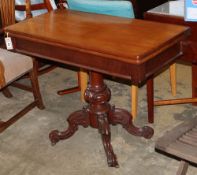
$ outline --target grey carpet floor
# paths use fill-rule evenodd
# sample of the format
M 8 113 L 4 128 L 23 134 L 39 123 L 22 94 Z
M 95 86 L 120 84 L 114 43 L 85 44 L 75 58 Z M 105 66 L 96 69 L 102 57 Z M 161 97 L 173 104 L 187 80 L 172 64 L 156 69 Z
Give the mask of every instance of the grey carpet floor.
M 109 168 L 106 162 L 106 158 L 102 143 L 101 138 L 96 129 L 79 127 L 79 129 L 74 136 L 67 140 L 61 141 L 54 146 L 51 146 L 48 136 L 49 132 L 54 129 L 63 130 L 68 126 L 66 120 L 68 115 L 72 112 L 81 108 L 85 104 L 80 102 L 80 92 L 61 96 L 56 95 L 57 90 L 70 87 L 76 84 L 76 73 L 72 71 L 61 68 L 57 68 L 49 73 L 39 77 L 42 95 L 45 103 L 46 109 L 42 110 L 35 108 L 19 121 L 4 132 L 0 134 L 0 175 L 129 175 L 175 175 L 180 162 L 161 154 L 155 152 L 154 147 L 156 140 L 168 130 L 185 121 L 196 117 L 197 112 L 196 107 L 189 104 L 155 107 L 155 124 L 147 124 L 147 119 L 146 86 L 139 89 L 138 116 L 134 123 L 138 126 L 149 125 L 153 127 L 155 131 L 154 136 L 149 140 L 133 136 L 129 134 L 120 126 L 112 126 L 111 129 L 113 147 L 118 159 L 120 168 Z M 11 87 L 14 96 L 11 100 L 6 98 L 0 93 L 1 106 L 0 104 L 0 118 L 5 119 L 18 110 L 22 106 L 31 100 L 32 96 L 27 92 Z M 130 111 L 130 98 L 128 85 L 109 80 L 106 81 L 112 91 L 112 96 L 111 103 L 124 108 Z M 178 65 L 177 70 L 177 97 L 187 97 L 191 96 L 191 67 L 183 65 Z M 168 70 L 155 78 L 155 98 L 158 99 L 172 98 L 169 83 L 169 73 Z M 189 166 L 188 175 L 197 175 L 197 167 Z

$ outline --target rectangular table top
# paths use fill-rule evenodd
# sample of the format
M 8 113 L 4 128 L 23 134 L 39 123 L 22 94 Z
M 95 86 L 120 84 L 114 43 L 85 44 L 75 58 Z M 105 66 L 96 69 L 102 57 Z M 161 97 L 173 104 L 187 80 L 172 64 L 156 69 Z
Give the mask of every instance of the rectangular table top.
M 6 28 L 6 32 L 12 37 L 15 48 L 17 51 L 35 56 L 39 56 L 61 62 L 79 66 L 80 67 L 105 73 L 127 78 L 133 76 L 135 81 L 138 83 L 145 79 L 146 72 L 141 75 L 133 75 L 128 71 L 134 67 L 125 66 L 127 64 L 131 66 L 136 65 L 143 65 L 149 61 L 173 47 L 186 37 L 190 33 L 188 28 L 186 27 L 169 24 L 165 24 L 147 21 L 95 14 L 65 10 L 57 10 L 19 23 Z M 169 61 L 166 57 L 166 63 Z M 173 55 L 175 57 L 175 51 Z
M 183 45 L 184 55 L 185 56 L 181 58 L 185 61 L 190 62 L 191 62 L 196 64 L 197 56 L 196 58 L 197 52 L 197 24 L 196 22 L 186 21 L 185 22 L 184 15 L 185 4 L 183 0 L 178 0 L 180 1 L 170 1 L 163 4 L 155 8 L 148 11 L 144 14 L 144 19 L 153 21 L 158 22 L 173 24 L 182 25 L 190 27 L 191 31 L 191 33 L 187 40 Z

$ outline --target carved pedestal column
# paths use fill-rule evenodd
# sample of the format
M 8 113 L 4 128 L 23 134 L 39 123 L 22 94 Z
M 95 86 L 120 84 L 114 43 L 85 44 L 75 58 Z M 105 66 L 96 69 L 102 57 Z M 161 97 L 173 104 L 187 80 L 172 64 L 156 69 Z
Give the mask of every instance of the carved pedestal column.
M 112 167 L 118 167 L 118 164 L 116 156 L 113 151 L 112 144 L 111 146 L 111 141 L 110 124 L 121 124 L 129 133 L 137 136 L 141 136 L 147 138 L 151 138 L 154 132 L 152 128 L 146 126 L 142 128 L 138 128 L 134 126 L 132 122 L 132 118 L 129 112 L 123 109 L 116 108 L 110 105 L 109 101 L 111 96 L 110 90 L 104 83 L 102 74 L 94 72 L 90 72 L 89 76 L 90 78 L 89 84 L 85 93 L 85 99 L 88 105 L 81 110 L 77 111 L 73 113 L 68 117 L 68 121 L 69 125 L 68 129 L 62 132 L 56 130 L 52 131 L 49 135 L 50 141 L 51 139 L 52 144 L 56 144 L 60 140 L 66 139 L 72 136 L 78 129 L 78 125 L 82 125 L 84 127 L 88 127 L 89 125 L 94 128 L 98 128 L 100 134 L 102 138 L 104 148 L 106 153 L 108 165 Z

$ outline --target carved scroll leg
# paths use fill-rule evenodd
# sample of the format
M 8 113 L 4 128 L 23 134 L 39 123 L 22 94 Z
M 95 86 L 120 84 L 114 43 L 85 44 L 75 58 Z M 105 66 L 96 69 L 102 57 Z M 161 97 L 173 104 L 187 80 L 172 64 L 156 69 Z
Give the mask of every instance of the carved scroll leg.
M 111 110 L 109 117 L 111 124 L 120 124 L 131 134 L 137 136 L 143 137 L 147 139 L 149 139 L 153 136 L 154 132 L 154 131 L 151 127 L 147 126 L 145 126 L 141 128 L 139 128 L 133 125 L 131 114 L 127 111 L 123 109 L 117 108 L 115 110 L 115 108 Z
M 66 139 L 72 136 L 78 129 L 78 125 L 82 125 L 84 127 L 88 127 L 89 125 L 89 120 L 88 113 L 84 110 L 80 110 L 75 112 L 70 115 L 67 121 L 68 121 L 69 125 L 67 130 L 61 132 L 57 130 L 54 130 L 50 132 L 49 136 L 50 142 L 51 140 L 52 145 L 55 145 L 58 141 Z
M 99 128 L 98 128 L 100 133 L 101 133 L 104 149 L 107 157 L 108 166 L 111 167 L 119 167 L 116 156 L 113 151 L 113 149 L 111 143 L 111 136 L 109 124 L 108 119 L 106 114 L 100 115 L 98 115 L 98 122 Z

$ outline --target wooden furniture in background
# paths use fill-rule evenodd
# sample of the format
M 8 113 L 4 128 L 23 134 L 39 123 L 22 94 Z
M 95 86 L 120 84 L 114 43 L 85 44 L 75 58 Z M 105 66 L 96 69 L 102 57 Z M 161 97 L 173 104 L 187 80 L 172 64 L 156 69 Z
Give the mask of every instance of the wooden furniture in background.
M 174 104 L 193 103 L 195 106 L 197 103 L 197 63 L 197 23 L 184 21 L 184 6 L 183 1 L 171 1 L 173 2 L 168 2 L 153 9 L 145 13 L 145 14 L 144 18 L 147 20 L 156 21 L 164 23 L 168 23 L 180 25 L 189 26 L 191 29 L 191 34 L 187 41 L 182 42 L 182 46 L 183 48 L 184 54 L 181 59 L 183 61 L 192 65 L 192 98 L 186 98 L 167 100 L 163 100 L 155 101 L 154 105 L 170 105 Z M 174 4 L 177 8 L 173 10 L 172 5 Z
M 43 0 L 43 2 L 42 3 L 34 1 L 34 4 L 31 3 L 31 0 L 21 0 L 21 3 L 19 4 L 18 5 L 15 1 L 15 12 L 20 12 L 23 14 L 18 16 L 16 15 L 19 13 L 15 13 L 15 21 L 18 22 L 23 21 L 21 20 L 27 19 L 33 17 L 34 17 L 33 12 L 36 12 L 43 11 L 42 13 L 44 13 L 44 11 L 48 12 L 52 11 L 53 9 L 52 5 L 50 0 Z M 41 75 L 49 72 L 58 66 L 53 63 L 45 62 L 44 62 L 42 58 L 39 58 L 38 65 L 38 75 L 39 77 Z M 12 85 L 13 86 L 24 90 L 31 91 L 31 88 L 26 87 L 28 86 L 22 86 L 24 85 L 20 83 L 16 81 L 17 82 L 13 82 Z M 29 78 L 28 74 L 24 76 L 22 77 L 24 78 Z M 24 15 L 23 13 L 24 11 Z M 38 58 L 37 59 L 38 61 Z
M 111 95 L 110 90 L 104 83 L 102 73 L 130 80 L 133 80 L 134 85 L 140 85 L 156 75 L 158 71 L 170 64 L 182 54 L 180 42 L 186 38 L 189 34 L 189 29 L 186 27 L 145 21 L 133 19 L 131 24 L 130 19 L 121 18 L 117 24 L 117 18 L 112 16 L 93 14 L 63 10 L 56 10 L 25 22 L 16 24 L 11 26 L 6 29 L 15 44 L 14 47 L 17 52 L 28 54 L 32 56 L 40 56 L 47 59 L 89 70 L 89 83 L 85 95 L 85 99 L 88 104 L 81 110 L 74 112 L 68 117 L 69 127 L 65 131 L 61 132 L 57 130 L 51 132 L 49 136 L 53 145 L 60 140 L 66 139 L 72 136 L 78 129 L 79 124 L 85 127 L 91 126 L 97 128 L 102 137 L 103 144 L 107 157 L 108 165 L 114 167 L 118 167 L 118 162 L 113 150 L 111 143 L 111 139 L 110 124 L 115 125 L 120 124 L 131 134 L 142 137 L 149 138 L 153 135 L 153 129 L 147 126 L 140 128 L 135 127 L 132 122 L 131 116 L 129 112 L 123 109 L 117 108 L 109 103 Z M 42 26 L 50 26 L 50 28 L 44 28 L 38 34 L 37 29 Z M 109 44 L 112 47 L 104 47 Z M 65 30 L 59 30 L 60 27 Z M 143 27 L 143 33 L 140 31 Z M 64 23 L 61 22 L 64 18 Z M 120 35 L 115 34 L 120 33 Z
M 27 18 L 32 17 L 32 11 L 37 10 L 44 10 L 46 9 L 48 11 L 52 11 L 53 9 L 51 5 L 50 0 L 43 0 L 43 3 L 40 3 L 32 4 L 31 1 L 25 0 L 24 5 L 20 5 L 16 4 L 15 6 L 15 10 L 22 11 L 22 12 L 26 11 L 26 16 Z M 28 4 L 26 3 L 30 3 Z
M 178 171 L 177 170 L 177 175 L 185 175 L 187 171 L 188 167 L 188 165 L 190 162 L 196 165 L 197 165 L 197 118 L 195 118 L 191 120 L 183 123 L 179 125 L 171 130 L 165 133 L 164 136 L 157 140 L 155 147 L 157 151 L 163 152 L 176 157 L 176 158 L 181 159 L 180 165 Z
M 53 8 L 50 0 L 43 0 L 43 3 L 37 3 L 31 4 L 31 1 L 29 1 L 28 10 L 27 8 L 27 4 L 20 5 L 16 4 L 15 6 L 15 10 L 22 12 L 26 11 L 26 18 L 33 17 L 32 11 L 38 11 L 45 10 L 49 12 L 53 10 Z M 82 70 L 80 74 L 78 71 L 77 76 L 77 85 L 76 87 L 68 88 L 62 91 L 63 90 L 58 91 L 59 96 L 60 95 L 67 94 L 79 91 L 81 91 L 81 100 L 84 100 L 84 92 L 86 87 L 87 82 L 84 83 L 84 82 L 80 80 L 83 79 L 85 81 L 87 78 L 83 72 Z M 46 63 L 48 64 L 43 63 L 43 59 L 41 58 L 39 58 L 39 69 L 38 74 L 41 75 L 47 73 L 57 67 L 54 63 L 50 64 L 47 62 Z M 13 86 L 26 90 L 31 90 L 29 89 L 28 89 L 19 83 L 17 82 L 16 82 L 12 84 Z M 65 1 L 57 0 L 59 1 L 54 1 L 56 2 L 58 7 L 61 8 L 66 8 L 61 4 Z M 20 1 L 25 1 L 23 0 L 22 0 Z M 18 22 L 20 22 L 19 20 Z
M 9 91 L 8 86 L 9 85 L 20 78 L 25 74 L 28 73 L 30 78 L 31 83 L 32 87 L 27 87 L 32 91 L 34 100 L 24 108 L 21 110 L 16 114 L 5 121 L 0 121 L 0 133 L 2 132 L 22 117 L 28 112 L 32 109 L 37 106 L 40 109 L 44 109 L 44 107 L 41 96 L 38 83 L 38 79 L 37 75 L 38 67 L 37 62 L 36 60 L 32 60 L 32 58 L 25 55 L 20 54 L 11 52 L 4 49 L 0 49 L 0 89 L 6 97 L 11 98 L 12 96 L 11 92 Z M 0 12 L 2 20 L 2 26 L 5 27 L 15 23 L 15 2 L 12 0 L 1 0 L 0 3 Z M 27 10 L 28 8 L 29 7 L 27 3 Z
M 136 18 L 143 18 L 143 16 L 144 12 L 145 12 L 164 3 L 168 1 L 169 0 L 129 0 L 131 1 L 133 5 L 135 10 L 135 14 Z

